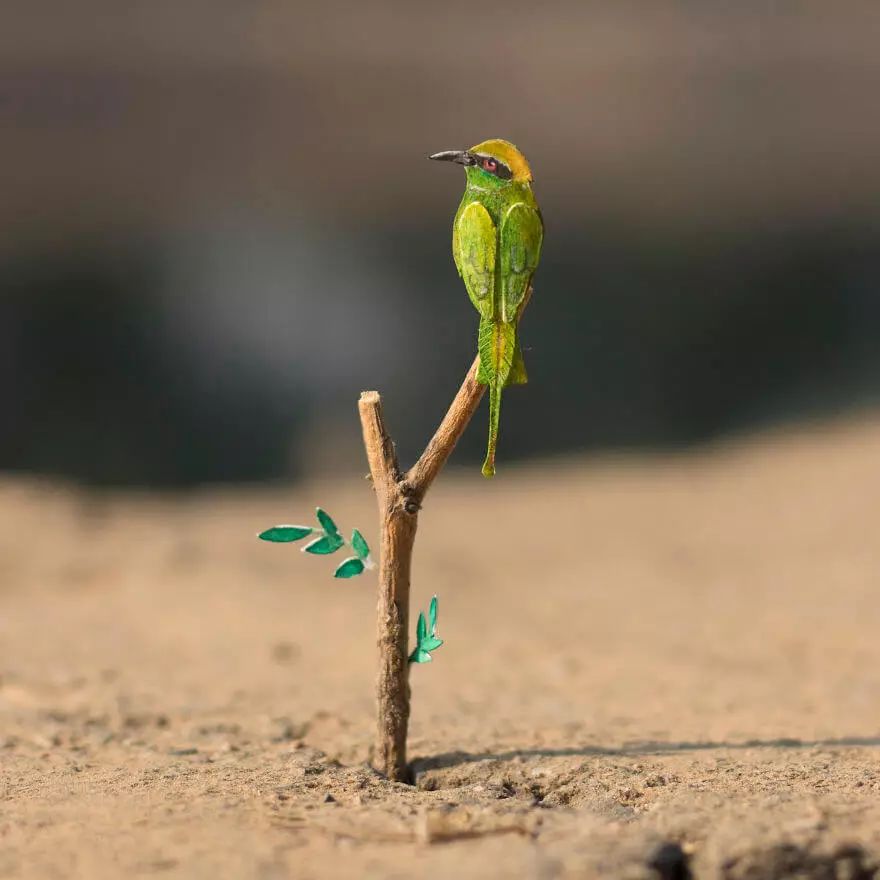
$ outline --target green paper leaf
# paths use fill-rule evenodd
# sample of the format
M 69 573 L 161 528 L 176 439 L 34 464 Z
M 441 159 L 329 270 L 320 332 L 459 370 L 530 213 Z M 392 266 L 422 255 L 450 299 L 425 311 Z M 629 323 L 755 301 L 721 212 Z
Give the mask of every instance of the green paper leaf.
M 338 528 L 332 518 L 323 510 L 320 507 L 316 509 L 316 516 L 318 521 L 326 534 L 332 536 L 338 536 L 339 534 Z
M 368 560 L 370 553 L 368 544 L 358 529 L 355 528 L 352 533 L 351 545 L 358 557 L 363 560 Z
M 416 632 L 416 648 L 409 657 L 409 661 L 415 663 L 423 663 L 432 661 L 431 652 L 442 646 L 444 641 L 439 639 L 436 634 L 438 607 L 437 597 L 435 595 L 430 602 L 428 620 L 423 613 L 419 613 Z M 430 634 L 429 631 L 429 624 L 430 620 Z
M 344 540 L 338 535 L 329 535 L 329 534 L 317 538 L 302 548 L 304 552 L 319 555 L 328 555 L 334 553 L 344 545 Z
M 335 578 L 350 578 L 361 574 L 364 570 L 364 564 L 362 560 L 355 556 L 346 559 L 338 566 L 334 574 Z
M 270 528 L 260 533 L 258 537 L 265 541 L 281 543 L 297 541 L 313 533 L 314 529 L 310 527 L 295 525 L 279 525 Z
M 429 634 L 424 641 L 420 642 L 419 647 L 426 651 L 433 651 L 443 645 L 443 640 L 439 639 Z
M 436 636 L 438 607 L 438 600 L 436 595 L 432 597 L 429 608 L 429 614 L 430 632 L 432 636 Z

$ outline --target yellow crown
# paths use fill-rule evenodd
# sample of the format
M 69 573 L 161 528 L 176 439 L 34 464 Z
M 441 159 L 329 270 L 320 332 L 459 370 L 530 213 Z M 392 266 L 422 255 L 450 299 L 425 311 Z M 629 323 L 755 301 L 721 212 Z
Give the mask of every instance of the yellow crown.
M 489 155 L 503 163 L 511 170 L 513 180 L 519 182 L 532 182 L 531 170 L 525 156 L 511 143 L 502 139 L 490 139 L 473 146 L 468 152 Z

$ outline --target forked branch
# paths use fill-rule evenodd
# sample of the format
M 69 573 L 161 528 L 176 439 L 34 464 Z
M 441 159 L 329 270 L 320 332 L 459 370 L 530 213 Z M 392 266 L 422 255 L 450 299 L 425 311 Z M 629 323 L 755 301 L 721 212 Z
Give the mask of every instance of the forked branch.
M 380 394 L 374 390 L 361 393 L 359 409 L 365 447 L 380 514 L 380 550 L 378 596 L 378 633 L 379 669 L 377 679 L 377 735 L 373 758 L 374 767 L 391 779 L 408 782 L 406 743 L 409 715 L 408 648 L 410 569 L 419 511 L 424 498 L 470 421 L 485 391 L 476 379 L 479 362 L 479 357 L 473 363 L 439 427 L 414 466 L 404 476 L 400 472 L 394 444 L 384 422 Z

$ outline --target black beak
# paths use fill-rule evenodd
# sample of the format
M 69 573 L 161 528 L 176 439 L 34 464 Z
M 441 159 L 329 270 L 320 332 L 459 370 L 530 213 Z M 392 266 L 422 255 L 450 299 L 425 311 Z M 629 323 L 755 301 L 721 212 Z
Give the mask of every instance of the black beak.
M 427 157 L 432 160 L 454 162 L 466 166 L 472 166 L 476 164 L 477 160 L 472 154 L 467 151 L 448 150 L 439 152 Z

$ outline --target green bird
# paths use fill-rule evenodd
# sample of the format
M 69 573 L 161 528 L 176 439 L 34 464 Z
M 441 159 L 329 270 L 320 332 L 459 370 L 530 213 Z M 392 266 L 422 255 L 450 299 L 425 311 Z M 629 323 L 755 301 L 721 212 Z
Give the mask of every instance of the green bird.
M 465 166 L 466 189 L 454 219 L 452 244 L 455 263 L 473 304 L 480 314 L 478 338 L 479 366 L 477 381 L 488 386 L 490 404 L 488 449 L 482 472 L 487 478 L 494 475 L 502 389 L 508 385 L 527 383 L 527 375 L 517 334 L 519 320 L 531 294 L 531 281 L 539 261 L 543 238 L 543 222 L 531 187 L 532 175 L 526 157 L 512 144 L 502 139 L 490 139 L 464 151 L 443 151 L 430 156 L 431 160 L 450 161 Z

